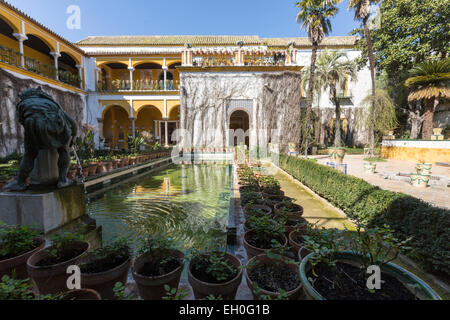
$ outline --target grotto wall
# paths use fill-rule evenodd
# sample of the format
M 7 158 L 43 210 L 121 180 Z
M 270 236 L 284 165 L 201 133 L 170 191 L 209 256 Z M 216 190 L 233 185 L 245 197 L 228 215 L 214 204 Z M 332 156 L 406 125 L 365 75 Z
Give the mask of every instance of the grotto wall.
M 294 71 L 228 72 L 194 72 L 182 71 L 180 75 L 181 89 L 181 129 L 185 129 L 189 135 L 191 146 L 198 147 L 206 146 L 215 147 L 230 146 L 233 142 L 229 135 L 230 119 L 231 114 L 237 110 L 244 110 L 249 114 L 250 126 L 250 148 L 261 147 L 265 148 L 268 142 L 277 143 L 277 138 L 280 148 L 286 150 L 289 142 L 298 142 L 300 138 L 301 126 L 300 118 L 301 94 L 301 73 Z M 187 146 L 185 138 L 182 145 Z M 278 133 L 271 132 L 279 129 Z
M 23 153 L 23 129 L 18 120 L 16 114 L 16 104 L 20 101 L 19 94 L 26 89 L 34 87 L 41 86 L 42 90 L 51 95 L 55 100 L 77 123 L 80 128 L 85 121 L 86 105 L 86 98 L 83 94 L 68 90 L 20 75 L 0 68 L 0 157 L 4 157 L 14 152 Z

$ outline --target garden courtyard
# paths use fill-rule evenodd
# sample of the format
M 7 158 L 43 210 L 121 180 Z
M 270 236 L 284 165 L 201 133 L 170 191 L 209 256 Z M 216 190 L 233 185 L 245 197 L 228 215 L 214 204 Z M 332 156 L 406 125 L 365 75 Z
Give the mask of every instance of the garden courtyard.
M 89 36 L 77 42 L 68 41 L 7 2 L 0 0 L 0 202 L 0 300 L 254 300 L 267 302 L 271 300 L 401 300 L 450 300 L 450 63 L 446 22 L 450 9 L 439 0 L 328 1 L 304 0 L 295 2 L 297 11 L 291 14 L 307 37 L 266 38 L 255 36 Z M 332 36 L 332 24 L 342 6 L 351 12 L 359 26 L 342 36 Z

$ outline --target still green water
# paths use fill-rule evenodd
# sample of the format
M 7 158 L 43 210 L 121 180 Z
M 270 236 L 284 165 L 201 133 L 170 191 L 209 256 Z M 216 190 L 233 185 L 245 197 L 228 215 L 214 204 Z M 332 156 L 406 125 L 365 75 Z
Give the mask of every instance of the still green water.
M 192 248 L 202 248 L 209 245 L 220 247 L 226 246 L 226 231 L 228 223 L 229 209 L 232 181 L 232 165 L 180 165 L 167 168 L 155 173 L 151 173 L 119 185 L 112 189 L 89 197 L 87 208 L 89 213 L 103 228 L 103 240 L 107 241 L 120 237 L 128 238 L 134 248 L 139 247 L 143 240 L 153 235 L 160 235 L 171 238 L 177 241 L 180 249 L 186 251 Z

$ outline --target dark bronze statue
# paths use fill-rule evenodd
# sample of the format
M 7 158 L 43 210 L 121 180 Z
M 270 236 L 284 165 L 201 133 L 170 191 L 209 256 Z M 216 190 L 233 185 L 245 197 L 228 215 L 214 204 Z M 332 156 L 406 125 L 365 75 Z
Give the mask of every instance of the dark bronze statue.
M 26 180 L 34 167 L 34 162 L 38 155 L 40 150 L 45 149 L 54 149 L 59 153 L 58 166 L 59 177 L 57 187 L 62 188 L 72 185 L 73 181 L 67 178 L 67 175 L 70 164 L 70 148 L 77 134 L 77 126 L 74 120 L 47 94 L 39 87 L 26 90 L 19 95 L 21 100 L 17 106 L 17 112 L 19 121 L 24 128 L 24 147 L 25 151 L 20 166 L 17 179 L 5 186 L 4 190 L 11 191 L 22 191 L 27 189 Z

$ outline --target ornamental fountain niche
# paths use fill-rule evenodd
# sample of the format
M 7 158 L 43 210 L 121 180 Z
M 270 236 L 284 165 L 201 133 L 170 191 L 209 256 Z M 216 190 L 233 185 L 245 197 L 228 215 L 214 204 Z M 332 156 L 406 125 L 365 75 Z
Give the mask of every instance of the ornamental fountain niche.
M 37 226 L 41 232 L 47 233 L 62 229 L 75 229 L 82 223 L 92 224 L 96 222 L 87 217 L 85 209 L 85 195 L 83 186 L 67 178 L 67 174 L 70 163 L 70 150 L 77 133 L 77 124 L 61 107 L 53 98 L 39 87 L 26 90 L 20 94 L 20 100 L 16 108 L 18 120 L 24 129 L 24 153 L 16 179 L 11 182 L 4 187 L 4 192 L 0 194 L 0 220 L 10 225 L 20 225 Z

